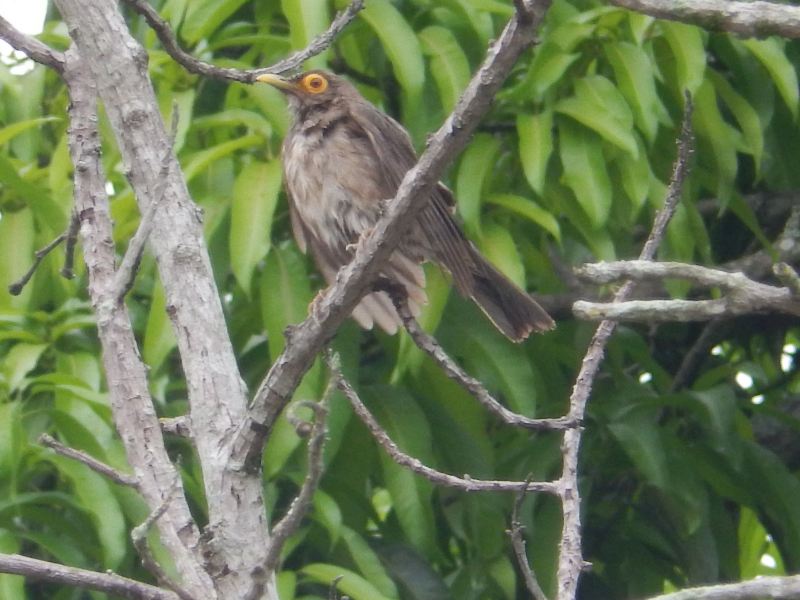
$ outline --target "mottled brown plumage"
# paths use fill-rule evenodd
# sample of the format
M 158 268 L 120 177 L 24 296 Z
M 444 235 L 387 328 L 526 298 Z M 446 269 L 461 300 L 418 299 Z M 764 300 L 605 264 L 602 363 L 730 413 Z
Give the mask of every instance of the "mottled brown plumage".
M 286 93 L 294 121 L 283 145 L 283 165 L 293 230 L 300 248 L 311 253 L 326 280 L 331 284 L 339 268 L 352 259 L 352 247 L 363 233 L 371 229 L 380 217 L 382 203 L 393 198 L 403 177 L 418 160 L 408 135 L 401 125 L 374 107 L 346 80 L 325 71 L 311 71 L 290 79 L 272 75 L 259 76 L 258 80 L 273 85 Z M 408 293 L 411 308 L 415 315 L 426 301 L 424 273 L 420 263 L 430 259 L 450 272 L 459 293 L 474 300 L 500 331 L 514 341 L 522 341 L 533 331 L 550 330 L 554 322 L 538 304 L 486 261 L 461 231 L 453 216 L 454 201 L 451 192 L 440 183 L 430 195 L 429 201 L 419 214 L 408 236 L 394 252 L 382 271 L 383 275 L 404 285 Z M 383 292 L 373 292 L 365 296 L 353 312 L 356 321 L 369 330 L 374 324 L 393 334 L 401 322 L 388 296 Z

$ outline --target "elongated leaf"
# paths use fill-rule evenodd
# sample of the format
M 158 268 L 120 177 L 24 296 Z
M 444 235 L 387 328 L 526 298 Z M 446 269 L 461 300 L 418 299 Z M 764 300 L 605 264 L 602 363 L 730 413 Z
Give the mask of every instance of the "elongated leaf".
M 224 111 L 193 119 L 192 126 L 194 130 L 203 129 L 209 129 L 213 127 L 229 127 L 246 126 L 261 135 L 264 139 L 268 139 L 272 134 L 272 125 L 264 116 L 257 112 L 243 109 L 230 109 Z
M 525 272 L 521 258 L 511 235 L 508 230 L 493 223 L 489 223 L 484 226 L 480 244 L 481 249 L 490 262 L 522 289 L 526 289 Z
M 6 356 L 3 362 L 3 372 L 6 378 L 7 384 L 11 390 L 16 390 L 28 373 L 35 368 L 42 354 L 49 347 L 44 344 L 29 344 L 21 343 L 13 346 Z
M 520 114 L 517 118 L 517 131 L 519 139 L 519 155 L 526 179 L 534 191 L 541 196 L 544 190 L 548 164 L 553 150 L 553 117 L 551 111 L 545 111 L 537 115 Z
M 18 296 L 11 296 L 7 291 L 7 286 L 16 281 L 21 277 L 33 259 L 34 245 L 34 223 L 32 211 L 23 209 L 15 212 L 4 211 L 0 220 L 0 286 L 3 291 L 0 295 L 0 310 L 8 310 L 14 308 L 21 308 L 27 305 L 33 287 L 30 282 Z
M 223 21 L 233 14 L 247 0 L 193 0 L 188 3 L 184 22 L 181 31 L 181 37 L 190 44 L 194 44 L 202 39 L 208 37 L 219 28 Z
M 174 334 L 166 310 L 166 300 L 163 289 L 160 284 L 156 284 L 152 294 L 150 310 L 148 316 L 143 345 L 143 359 L 154 371 L 159 368 L 176 344 Z
M 738 167 L 736 152 L 737 144 L 737 132 L 725 122 L 720 112 L 714 88 L 710 81 L 704 81 L 695 93 L 694 104 L 693 123 L 698 138 L 699 152 L 701 161 L 707 165 L 721 201 L 726 205 L 730 198 Z
M 57 117 L 50 116 L 46 117 L 42 117 L 14 123 L 0 129 L 0 146 L 5 144 L 16 136 L 32 128 L 37 127 L 45 123 L 59 120 Z
M 583 127 L 571 123 L 563 120 L 559 125 L 559 147 L 562 166 L 564 170 L 563 181 L 573 192 L 577 201 L 589 219 L 592 226 L 596 229 L 602 228 L 607 221 L 611 206 L 612 198 L 611 184 L 602 152 L 599 139 Z
M 401 13 L 387 0 L 369 0 L 360 15 L 369 25 L 379 39 L 391 62 L 396 76 L 407 96 L 410 101 L 416 101 L 420 96 L 424 82 L 424 63 L 419 42 L 412 28 Z
M 630 109 L 622 96 L 607 78 L 600 76 L 588 76 L 576 82 L 576 96 L 562 100 L 556 104 L 555 110 L 567 115 L 596 132 L 607 141 L 625 151 L 634 157 L 638 157 L 638 147 L 632 132 L 633 118 Z
M 451 112 L 462 91 L 466 88 L 470 78 L 470 67 L 464 52 L 456 39 L 450 31 L 443 27 L 437 26 L 431 26 L 424 29 L 418 34 L 425 54 L 431 58 L 430 68 L 436 82 L 445 112 Z
M 657 412 L 652 404 L 635 404 L 620 411 L 608 427 L 612 434 L 621 445 L 631 461 L 641 473 L 644 478 L 661 490 L 668 491 L 670 479 L 667 457 L 660 435 L 657 420 Z
M 266 256 L 269 250 L 272 220 L 281 187 L 281 165 L 277 159 L 267 163 L 253 162 L 247 165 L 238 175 L 233 190 L 233 200 L 231 208 L 231 225 L 229 243 L 232 270 L 239 284 L 249 296 L 253 271 L 258 263 Z
M 557 241 L 561 242 L 561 231 L 558 221 L 555 217 L 532 200 L 519 196 L 511 194 L 491 194 L 486 200 L 492 204 L 504 207 L 535 223 L 553 235 Z
M 432 487 L 429 482 L 397 464 L 385 454 L 381 452 L 381 460 L 386 487 L 391 497 L 393 510 L 410 542 L 425 556 L 430 558 L 436 555 L 435 525 L 432 504 Z M 430 465 L 432 455 L 430 445 L 431 435 L 427 420 L 414 399 L 399 388 L 381 386 L 365 390 L 364 398 L 371 399 L 370 406 L 376 416 L 392 438 L 402 450 Z
M 292 48 L 298 50 L 304 48 L 312 41 L 314 37 L 323 32 L 328 27 L 328 2 L 324 0 L 282 0 L 281 5 L 290 27 L 290 39 Z M 325 52 L 307 61 L 307 67 L 312 68 L 324 68 L 326 61 Z
M 496 164 L 496 158 L 500 148 L 500 140 L 488 134 L 477 134 L 463 156 L 460 163 L 456 183 L 459 211 L 464 221 L 465 227 L 470 234 L 479 235 L 481 226 L 480 217 L 480 211 L 482 199 L 486 184 Z
M 684 91 L 694 94 L 703 82 L 707 59 L 701 32 L 697 27 L 670 21 L 660 21 L 661 29 L 673 55 L 680 93 Z
M 342 541 L 345 545 L 351 557 L 364 577 L 383 594 L 390 598 L 398 598 L 398 589 L 392 580 L 387 574 L 379 558 L 366 541 L 356 532 L 348 527 L 342 526 Z
M 345 594 L 355 600 L 392 600 L 392 598 L 385 596 L 374 586 L 361 576 L 351 571 L 335 565 L 322 563 L 313 563 L 303 567 L 300 572 L 314 580 L 331 587 L 334 581 L 338 581 L 337 588 L 341 593 Z
M 656 90 L 653 66 L 645 50 L 628 42 L 620 41 L 608 44 L 603 48 L 614 70 L 616 80 L 620 90 L 633 110 L 634 118 L 639 129 L 649 144 L 654 142 L 659 122 L 668 122 L 669 118 L 666 110 L 658 95 Z
M 752 154 L 757 177 L 759 173 L 764 152 L 764 132 L 757 112 L 743 96 L 738 93 L 728 81 L 715 71 L 709 71 L 708 75 L 718 95 L 727 105 L 740 127 L 745 145 L 743 150 Z
M 753 39 L 744 40 L 742 44 L 758 59 L 771 76 L 780 94 L 793 116 L 797 119 L 798 111 L 798 104 L 800 100 L 800 91 L 798 87 L 798 78 L 795 66 L 791 63 L 784 50 L 784 43 L 775 38 L 761 40 Z
M 191 181 L 194 177 L 204 172 L 212 162 L 219 160 L 228 156 L 239 150 L 261 144 L 265 141 L 258 135 L 248 135 L 223 143 L 193 154 L 184 168 L 184 172 L 187 182 Z

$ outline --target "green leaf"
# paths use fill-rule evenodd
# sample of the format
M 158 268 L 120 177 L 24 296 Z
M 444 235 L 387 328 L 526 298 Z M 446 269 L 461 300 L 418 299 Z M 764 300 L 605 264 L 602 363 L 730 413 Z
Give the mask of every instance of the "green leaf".
M 459 212 L 463 219 L 466 230 L 473 235 L 480 236 L 481 224 L 480 217 L 482 198 L 486 185 L 496 166 L 497 155 L 500 149 L 500 141 L 491 135 L 479 133 L 475 135 L 472 142 L 464 153 L 459 165 L 456 183 L 456 189 Z
M 23 381 L 26 375 L 35 368 L 42 354 L 49 347 L 45 344 L 32 344 L 20 343 L 14 345 L 6 355 L 3 363 L 2 370 L 9 388 L 13 391 L 17 389 Z
M 341 511 L 333 498 L 322 490 L 317 490 L 313 498 L 313 513 L 314 517 L 325 529 L 328 533 L 332 546 L 336 544 L 342 533 L 342 515 Z
M 52 453 L 47 459 L 57 466 L 60 473 L 70 480 L 74 493 L 92 518 L 102 550 L 104 567 L 108 569 L 117 569 L 125 556 L 127 545 L 127 530 L 121 508 L 108 481 L 84 465 Z
M 385 483 L 392 500 L 392 508 L 410 542 L 422 553 L 429 558 L 436 555 L 435 519 L 433 514 L 432 499 L 433 490 L 430 483 L 407 469 L 398 465 L 382 451 L 381 461 Z M 427 464 L 431 464 L 431 433 L 425 416 L 414 399 L 400 388 L 385 386 L 375 386 L 364 390 L 364 396 L 377 418 L 398 446 L 405 452 L 421 460 Z
M 559 151 L 564 172 L 562 178 L 563 183 L 572 190 L 577 201 L 589 219 L 593 228 L 600 229 L 606 224 L 610 211 L 612 200 L 612 189 L 599 139 L 583 127 L 564 120 L 559 123 Z
M 525 176 L 532 189 L 539 195 L 543 195 L 546 181 L 547 167 L 553 151 L 553 117 L 552 112 L 548 110 L 536 115 L 519 114 L 517 118 L 517 131 L 519 139 L 519 155 Z
M 418 33 L 424 53 L 431 58 L 430 68 L 437 85 L 444 110 L 448 113 L 452 111 L 458 99 L 470 80 L 470 69 L 468 61 L 461 47 L 453 34 L 446 28 L 439 26 L 429 26 Z
M 258 263 L 267 255 L 270 245 L 270 237 L 273 216 L 281 187 L 282 169 L 278 159 L 268 162 L 253 162 L 245 166 L 237 176 L 233 191 L 229 245 L 231 268 L 240 286 L 249 296 L 253 271 Z
M 659 433 L 658 414 L 652 403 L 638 403 L 625 407 L 616 414 L 613 421 L 607 427 L 625 451 L 631 461 L 637 468 L 644 478 L 663 491 L 669 491 L 669 484 L 670 480 L 667 456 Z
M 166 299 L 161 283 L 156 283 L 152 293 L 150 309 L 148 316 L 143 345 L 143 357 L 146 364 L 154 371 L 158 370 L 176 344 L 172 326 L 166 311 Z
M 190 44 L 194 44 L 209 36 L 219 28 L 222 23 L 244 4 L 246 0 L 192 0 L 188 5 L 184 21 L 180 31 L 182 38 Z
M 757 112 L 743 96 L 739 94 L 727 80 L 714 70 L 709 70 L 708 75 L 713 84 L 718 96 L 728 107 L 739 125 L 744 140 L 746 144 L 743 150 L 752 154 L 757 178 L 759 174 L 764 153 L 764 131 Z
M 639 212 L 647 200 L 651 184 L 651 180 L 654 176 L 650 168 L 650 162 L 641 141 L 637 135 L 637 142 L 640 147 L 639 157 L 635 158 L 627 154 L 619 154 L 614 163 L 618 170 L 622 181 L 622 186 L 627 196 L 631 201 L 633 209 L 630 213 L 631 223 L 634 222 Z
M 565 72 L 581 57 L 581 53 L 567 53 L 556 45 L 545 42 L 536 52 L 528 73 L 522 85 L 514 90 L 514 97 L 520 100 L 529 97 L 536 101 L 541 101 L 549 90 L 558 83 L 565 79 Z
M 269 255 L 260 279 L 261 312 L 269 342 L 271 359 L 275 360 L 284 347 L 283 332 L 287 325 L 300 323 L 308 315 L 307 308 L 312 294 L 308 276 L 303 259 L 295 247 L 288 246 L 276 246 Z
M 633 116 L 624 98 L 609 80 L 598 75 L 581 78 L 576 84 L 576 96 L 559 101 L 555 106 L 555 110 L 572 118 L 596 132 L 606 140 L 634 157 L 638 157 L 638 146 L 632 132 Z
M 674 59 L 679 88 L 678 92 L 681 96 L 685 90 L 693 95 L 703 82 L 706 68 L 706 52 L 701 32 L 697 27 L 680 23 L 667 21 L 660 21 L 661 30 L 669 46 Z
M 184 168 L 184 173 L 187 183 L 197 176 L 205 172 L 210 164 L 221 159 L 229 156 L 239 150 L 246 148 L 260 145 L 264 143 L 263 138 L 259 135 L 246 135 L 211 147 L 201 151 L 192 154 Z
M 329 22 L 328 15 L 328 2 L 324 0 L 282 0 L 281 4 L 284 14 L 289 22 L 290 40 L 293 49 L 303 49 L 319 34 L 326 30 Z M 325 52 L 308 60 L 306 64 L 310 68 L 324 68 L 326 61 Z
M 560 244 L 561 240 L 561 230 L 557 219 L 548 211 L 540 207 L 537 203 L 530 199 L 520 196 L 512 194 L 492 194 L 486 199 L 489 203 L 506 208 L 531 221 L 551 233 Z
M 194 130 L 210 129 L 215 127 L 226 128 L 243 126 L 248 128 L 259 134 L 265 139 L 269 139 L 272 134 L 272 125 L 263 115 L 258 112 L 238 108 L 226 110 L 194 119 L 191 124 Z
M 492 264 L 498 268 L 502 273 L 522 289 L 526 289 L 525 271 L 521 258 L 513 238 L 508 230 L 496 224 L 489 222 L 484 227 L 480 242 L 480 247 L 482 251 Z
M 796 68 L 787 56 L 784 41 L 774 38 L 760 40 L 754 39 L 743 40 L 742 44 L 758 59 L 771 76 L 781 96 L 792 114 L 796 120 L 798 113 L 798 106 L 800 91 L 798 87 L 798 79 Z
M 23 209 L 15 212 L 3 212 L 0 221 L 0 289 L 0 310 L 26 307 L 33 288 L 32 282 L 25 286 L 20 295 L 12 297 L 8 292 L 8 286 L 19 279 L 33 260 L 34 244 L 34 223 L 32 211 Z
M 369 0 L 366 4 L 360 15 L 370 26 L 380 41 L 393 67 L 395 75 L 406 94 L 409 102 L 416 101 L 421 94 L 425 78 L 424 62 L 419 42 L 412 28 L 395 6 L 387 0 Z
M 342 540 L 353 561 L 365 578 L 383 594 L 390 598 L 398 598 L 399 596 L 397 588 L 392 580 L 387 574 L 379 558 L 366 541 L 355 531 L 343 525 L 341 532 Z
M 59 117 L 50 116 L 46 117 L 43 117 L 31 119 L 10 124 L 0 129 L 0 145 L 4 145 L 12 139 L 23 132 L 48 122 L 59 121 Z
M 6 600 L 26 600 L 28 597 L 25 590 L 25 580 L 22 576 L 5 574 L 0 574 L 0 597 Z M 12 534 L 4 530 L 0 530 L 0 552 L 7 554 L 13 554 L 20 551 L 20 547 L 19 543 Z
M 355 600 L 392 600 L 392 598 L 381 594 L 379 590 L 365 579 L 354 572 L 335 565 L 322 563 L 313 563 L 303 567 L 300 572 L 316 581 L 324 584 L 330 588 L 338 580 L 337 588 L 341 593 L 345 594 Z
M 668 123 L 669 119 L 667 111 L 658 95 L 655 84 L 654 69 L 649 56 L 643 48 L 624 41 L 618 41 L 604 45 L 605 52 L 614 70 L 615 76 L 619 89 L 633 110 L 634 118 L 639 129 L 649 144 L 652 144 L 655 140 L 659 122 Z
M 715 91 L 710 81 L 706 80 L 697 88 L 694 98 L 693 124 L 698 140 L 698 154 L 700 162 L 708 169 L 712 184 L 716 184 L 716 192 L 724 204 L 729 203 L 738 167 L 736 152 L 737 144 L 737 133 L 723 118 L 719 108 Z

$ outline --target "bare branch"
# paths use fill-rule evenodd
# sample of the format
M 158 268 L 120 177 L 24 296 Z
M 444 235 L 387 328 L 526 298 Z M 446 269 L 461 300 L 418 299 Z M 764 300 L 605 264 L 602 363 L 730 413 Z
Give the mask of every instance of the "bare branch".
M 575 427 L 579 424 L 568 417 L 535 419 L 513 412 L 494 398 L 480 381 L 471 376 L 458 365 L 444 350 L 435 338 L 424 331 L 409 310 L 405 288 L 382 277 L 376 284 L 376 288 L 388 293 L 400 316 L 408 333 L 419 348 L 431 357 L 450 379 L 454 380 L 475 398 L 483 407 L 509 425 L 526 429 L 559 431 Z
M 759 600 L 763 598 L 768 598 L 776 600 L 792 600 L 800 597 L 800 575 L 777 577 L 760 577 L 750 581 L 728 584 L 720 584 L 691 588 L 672 593 L 652 597 L 648 600 Z
M 336 384 L 332 375 L 326 390 L 319 403 L 305 402 L 301 405 L 310 407 L 314 412 L 313 422 L 308 443 L 308 472 L 298 494 L 294 499 L 285 515 L 274 525 L 265 563 L 265 571 L 272 572 L 276 567 L 280 557 L 280 553 L 286 541 L 298 528 L 302 520 L 307 513 L 323 472 L 323 452 L 327 431 L 327 405 L 336 388 Z
M 157 581 L 163 586 L 173 591 L 182 600 L 195 600 L 192 595 L 171 579 L 155 558 L 150 549 L 147 537 L 155 524 L 166 512 L 170 503 L 174 501 L 181 489 L 180 482 L 180 475 L 176 469 L 175 479 L 167 494 L 160 505 L 155 508 L 141 524 L 133 528 L 131 532 L 131 538 L 134 546 L 139 554 L 143 566 L 156 577 Z
M 60 443 L 51 436 L 47 434 L 42 434 L 39 438 L 39 443 L 51 449 L 60 455 L 71 459 L 81 463 L 103 476 L 120 485 L 136 488 L 138 487 L 138 481 L 135 476 L 123 473 L 83 452 Z
M 177 102 L 173 102 L 169 146 L 164 152 L 161 164 L 159 183 L 152 200 L 142 217 L 137 230 L 131 238 L 125 253 L 115 273 L 113 286 L 118 301 L 122 301 L 133 286 L 143 253 L 152 228 L 156 212 L 164 197 L 173 155 L 173 148 L 179 120 L 179 111 Z
M 0 554 L 0 572 L 19 575 L 31 580 L 44 581 L 55 584 L 90 589 L 99 591 L 125 598 L 148 600 L 177 600 L 177 596 L 173 592 L 162 589 L 108 572 L 102 573 L 71 567 L 14 554 Z
M 528 482 L 493 480 L 477 480 L 466 475 L 459 477 L 440 472 L 424 464 L 419 460 L 408 455 L 402 451 L 390 437 L 363 403 L 354 389 L 346 379 L 328 355 L 324 357 L 338 389 L 344 393 L 354 410 L 378 443 L 396 463 L 427 479 L 437 485 L 459 489 L 466 492 L 487 491 L 525 491 L 549 493 L 555 495 L 559 493 L 557 485 L 551 482 Z
M 446 166 L 467 143 L 478 122 L 490 107 L 493 98 L 519 56 L 533 42 L 536 29 L 550 4 L 550 0 L 537 0 L 531 3 L 532 22 L 522 27 L 517 14 L 511 19 L 500 36 L 489 49 L 483 64 L 467 86 L 454 111 L 436 133 L 429 138 L 428 146 L 415 167 L 406 174 L 393 200 L 388 202 L 386 213 L 374 227 L 371 235 L 358 245 L 353 260 L 338 273 L 336 283 L 327 290 L 319 303 L 318 313 L 294 328 L 284 350 L 274 363 L 259 387 L 252 402 L 248 421 L 241 426 L 233 458 L 236 464 L 254 466 L 258 464 L 263 444 L 272 426 L 314 358 L 341 323 L 350 313 L 401 239 L 427 198 L 426 193 L 442 175 Z
M 728 292 L 721 299 L 691 301 L 683 300 L 643 300 L 609 303 L 611 304 L 577 301 L 572 309 L 579 318 L 594 320 L 605 319 L 655 322 L 708 320 L 717 318 L 767 312 L 781 312 L 800 316 L 800 298 L 789 289 L 772 286 L 753 281 L 741 273 L 732 273 L 690 264 L 666 262 L 652 262 L 639 260 L 584 265 L 575 271 L 582 277 L 600 283 L 607 283 L 623 278 L 637 280 L 679 278 L 688 280 L 700 287 L 720 287 Z
M 34 261 L 25 274 L 19 279 L 8 286 L 8 290 L 11 295 L 19 295 L 30 280 L 43 259 L 67 238 L 67 232 L 61 234 L 45 246 L 34 253 Z
M 575 598 L 580 575 L 586 566 L 582 558 L 581 541 L 580 496 L 578 485 L 578 460 L 582 429 L 570 429 L 565 432 L 562 442 L 563 470 L 561 479 L 559 479 L 563 519 L 558 568 L 558 598 Z M 652 260 L 666 232 L 666 228 L 676 209 L 688 171 L 689 160 L 692 152 L 693 137 L 691 127 L 692 100 L 687 94 L 685 98 L 685 106 L 681 129 L 677 143 L 677 155 L 663 207 L 656 216 L 650 233 L 640 254 L 641 260 Z M 591 390 L 601 364 L 606 346 L 616 327 L 616 322 L 606 319 L 598 327 L 591 340 L 577 377 L 570 399 L 570 417 L 579 421 L 583 419 Z M 629 281 L 622 286 L 615 296 L 614 302 L 621 302 L 627 299 L 634 289 L 634 283 Z
M 787 38 L 800 38 L 800 7 L 768 1 L 696 0 L 611 0 L 612 4 L 659 18 L 683 22 L 710 30 L 722 30 L 753 37 L 766 37 L 770 35 L 777 35 Z
M 51 48 L 34 37 L 24 34 L 14 27 L 11 23 L 0 15 L 0 39 L 4 40 L 15 49 L 23 53 L 36 62 L 52 68 L 59 73 L 63 73 L 65 59 L 63 54 Z
M 526 491 L 516 493 L 511 518 L 511 526 L 507 533 L 508 533 L 511 539 L 514 555 L 525 582 L 526 587 L 534 600 L 549 600 L 539 584 L 537 579 L 528 559 L 526 549 L 526 543 L 524 537 L 524 527 L 520 521 L 519 514 L 521 506 L 526 496 Z M 530 478 L 526 481 L 530 482 Z
M 166 418 L 159 419 L 162 432 L 171 434 L 189 439 L 193 437 L 191 422 L 190 416 L 178 416 L 180 417 Z
M 123 0 L 143 17 L 154 31 L 168 54 L 189 72 L 206 77 L 246 83 L 253 83 L 258 75 L 266 73 L 281 73 L 299 68 L 303 62 L 327 49 L 341 32 L 355 17 L 364 5 L 364 0 L 353 0 L 344 11 L 338 13 L 327 30 L 318 36 L 305 48 L 270 67 L 251 70 L 218 67 L 195 58 L 181 48 L 169 25 L 146 0 Z

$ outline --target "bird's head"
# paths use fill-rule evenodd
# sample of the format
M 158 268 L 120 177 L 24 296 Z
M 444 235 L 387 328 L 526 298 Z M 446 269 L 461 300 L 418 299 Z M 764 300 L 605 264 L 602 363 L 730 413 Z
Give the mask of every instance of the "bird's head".
M 256 81 L 269 84 L 286 94 L 290 105 L 296 112 L 303 112 L 311 108 L 327 106 L 336 99 L 347 95 L 351 87 L 348 83 L 331 73 L 321 70 L 312 70 L 293 77 L 288 78 L 273 74 L 264 74 L 257 77 Z

